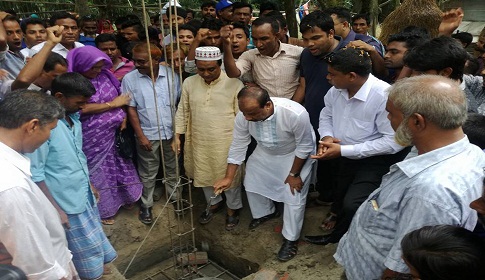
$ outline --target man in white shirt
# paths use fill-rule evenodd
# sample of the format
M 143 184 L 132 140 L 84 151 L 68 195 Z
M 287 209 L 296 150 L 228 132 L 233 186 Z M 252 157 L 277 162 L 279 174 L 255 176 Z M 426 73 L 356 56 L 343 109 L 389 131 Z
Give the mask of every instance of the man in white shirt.
M 320 113 L 319 130 L 321 138 L 316 158 L 323 160 L 332 160 L 333 176 L 327 180 L 333 187 L 335 201 L 332 205 L 331 211 L 322 224 L 323 229 L 334 229 L 330 235 L 305 236 L 304 240 L 319 245 L 338 242 L 350 226 L 354 213 L 371 192 L 378 188 L 383 175 L 389 171 L 389 166 L 403 159 L 408 151 L 394 141 L 394 132 L 387 117 L 387 113 L 385 109 L 389 84 L 374 77 L 371 73 L 372 66 L 370 56 L 363 50 L 351 48 L 345 48 L 328 57 L 328 73 L 327 78 L 333 86 L 325 96 L 325 106 Z
M 51 17 L 49 23 L 51 27 L 57 25 L 65 27 L 62 32 L 62 41 L 54 47 L 52 51 L 57 53 L 61 55 L 65 58 L 67 57 L 67 53 L 72 49 L 84 46 L 83 44 L 76 41 L 79 35 L 79 28 L 77 24 L 76 18 L 72 15 L 66 12 L 60 12 L 55 14 Z M 35 45 L 31 49 L 34 54 L 40 51 L 46 42 Z
M 47 34 L 46 25 L 44 21 L 38 18 L 28 18 L 21 21 L 20 26 L 22 31 L 24 35 L 24 41 L 27 47 L 20 50 L 20 51 L 24 58 L 32 57 L 31 48 L 36 45 L 46 41 L 47 39 Z
M 20 268 L 26 274 L 28 279 L 44 280 L 59 279 L 77 279 L 77 273 L 71 260 L 72 256 L 68 248 L 65 233 L 59 216 L 56 210 L 39 188 L 31 179 L 30 166 L 30 160 L 21 154 L 33 152 L 49 138 L 51 130 L 56 127 L 58 120 L 64 116 L 64 110 L 55 98 L 40 92 L 28 90 L 22 90 L 7 95 L 0 103 L 0 216 L 2 220 L 0 227 L 0 248 L 6 248 L 0 251 L 0 259 Z
M 288 261 L 296 255 L 298 250 L 298 241 L 303 223 L 307 195 L 311 177 L 311 173 L 314 160 L 308 158 L 315 150 L 315 136 L 309 120 L 309 115 L 302 105 L 285 98 L 271 98 L 266 90 L 256 87 L 246 87 L 238 93 L 238 102 L 240 111 L 236 116 L 234 127 L 233 138 L 227 161 L 226 177 L 214 184 L 215 193 L 219 193 L 229 188 L 235 177 L 238 166 L 244 162 L 247 149 L 252 137 L 257 141 L 257 147 L 247 161 L 244 183 L 253 219 L 249 225 L 249 229 L 254 229 L 268 220 L 276 217 L 280 214 L 275 208 L 272 201 L 284 202 L 283 226 L 282 231 L 283 243 L 277 255 L 278 259 L 282 261 Z

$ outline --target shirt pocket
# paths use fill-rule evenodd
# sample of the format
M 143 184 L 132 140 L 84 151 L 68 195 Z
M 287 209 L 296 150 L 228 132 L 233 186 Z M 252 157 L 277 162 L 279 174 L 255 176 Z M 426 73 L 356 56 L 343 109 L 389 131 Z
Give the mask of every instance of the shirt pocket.
M 356 143 L 365 141 L 368 137 L 374 133 L 374 125 L 375 127 L 374 121 L 369 121 L 356 118 L 349 118 L 349 125 L 346 129 L 346 134 L 348 138 L 353 139 Z

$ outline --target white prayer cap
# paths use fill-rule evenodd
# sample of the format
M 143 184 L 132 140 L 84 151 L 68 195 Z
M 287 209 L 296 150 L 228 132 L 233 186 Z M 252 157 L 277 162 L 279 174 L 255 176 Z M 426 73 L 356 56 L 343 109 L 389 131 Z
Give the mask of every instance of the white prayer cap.
M 204 47 L 197 47 L 195 51 L 195 60 L 210 61 L 218 60 L 222 59 L 222 55 L 220 49 L 216 47 L 211 46 L 208 46 Z

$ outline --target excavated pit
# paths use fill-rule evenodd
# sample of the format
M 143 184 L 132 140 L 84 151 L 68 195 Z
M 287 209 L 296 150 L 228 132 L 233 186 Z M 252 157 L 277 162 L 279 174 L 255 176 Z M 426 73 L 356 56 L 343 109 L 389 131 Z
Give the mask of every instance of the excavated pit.
M 337 246 L 333 245 L 322 247 L 300 242 L 299 253 L 294 259 L 284 263 L 277 261 L 276 256 L 282 241 L 281 232 L 282 222 L 281 218 L 269 221 L 254 230 L 249 230 L 248 227 L 251 217 L 247 201 L 243 201 L 245 206 L 240 215 L 240 224 L 232 231 L 225 231 L 225 216 L 224 211 L 217 213 L 212 221 L 206 225 L 198 225 L 197 220 L 198 216 L 204 211 L 206 204 L 201 190 L 192 188 L 193 214 L 197 250 L 206 250 L 210 261 L 207 269 L 215 272 L 197 274 L 183 279 L 193 279 L 205 277 L 216 277 L 217 272 L 226 271 L 228 275 L 219 275 L 218 279 L 252 279 L 251 275 L 261 268 L 271 269 L 281 274 L 287 272 L 292 279 L 339 279 L 343 269 L 334 261 L 332 256 Z M 182 279 L 180 271 L 170 274 L 174 269 L 169 267 L 174 265 L 173 248 L 180 248 L 180 244 L 190 243 L 191 233 L 184 236 L 189 242 L 182 242 L 170 235 L 169 227 L 177 227 L 177 220 L 173 208 L 169 205 L 169 211 L 164 211 L 125 274 L 126 279 L 143 280 L 174 279 Z M 118 257 L 114 264 L 120 272 L 124 273 L 133 256 L 147 234 L 150 228 L 138 221 L 138 208 L 129 210 L 121 209 L 113 226 L 104 226 L 105 231 L 118 252 Z M 323 234 L 317 227 L 328 210 L 328 207 L 309 205 L 306 211 L 304 227 L 301 235 L 312 234 Z M 160 213 L 165 201 L 163 199 L 155 203 L 153 211 L 155 217 Z M 183 224 L 190 224 L 190 214 L 186 212 L 182 220 Z M 181 231 L 186 231 L 185 226 Z M 212 265 L 218 269 L 211 268 Z

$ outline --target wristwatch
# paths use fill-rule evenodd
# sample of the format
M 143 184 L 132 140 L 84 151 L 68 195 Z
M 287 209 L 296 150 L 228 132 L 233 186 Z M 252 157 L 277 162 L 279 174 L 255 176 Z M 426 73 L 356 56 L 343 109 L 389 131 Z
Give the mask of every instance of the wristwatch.
M 299 172 L 295 173 L 290 172 L 289 175 L 290 176 L 295 177 L 299 177 L 300 175 L 300 173 Z

